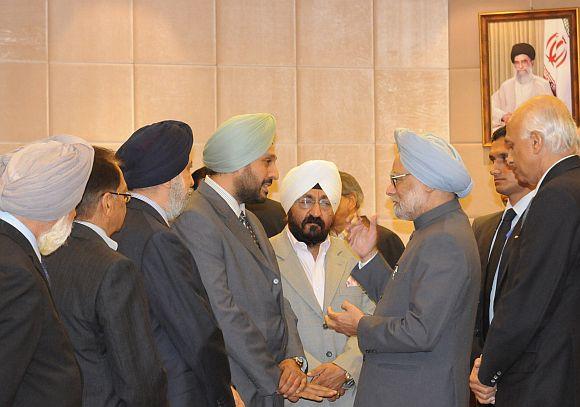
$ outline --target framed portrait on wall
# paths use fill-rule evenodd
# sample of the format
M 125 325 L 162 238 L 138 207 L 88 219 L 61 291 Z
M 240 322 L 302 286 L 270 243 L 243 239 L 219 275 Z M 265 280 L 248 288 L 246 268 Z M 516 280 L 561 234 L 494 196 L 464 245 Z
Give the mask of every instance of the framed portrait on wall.
M 578 8 L 563 8 L 550 10 L 514 11 L 479 14 L 482 104 L 483 144 L 488 146 L 491 142 L 491 136 L 496 129 L 506 125 L 515 109 L 529 98 L 539 95 L 553 95 L 561 99 L 569 108 L 577 124 L 580 123 L 579 101 L 578 46 Z

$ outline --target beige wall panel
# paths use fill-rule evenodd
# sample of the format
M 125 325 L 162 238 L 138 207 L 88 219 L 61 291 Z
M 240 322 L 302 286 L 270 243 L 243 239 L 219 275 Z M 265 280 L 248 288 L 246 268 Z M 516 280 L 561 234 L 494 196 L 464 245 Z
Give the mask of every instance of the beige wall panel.
M 532 5 L 534 9 L 558 8 L 571 7 L 580 7 L 580 0 L 557 0 L 557 2 L 554 0 L 531 0 Z
M 206 67 L 166 65 L 135 65 L 135 124 L 136 128 L 155 122 L 171 119 L 187 122 L 193 130 L 195 142 L 205 142 L 215 130 L 216 125 L 215 114 L 215 77 L 216 73 L 214 67 Z
M 224 67 L 218 69 L 218 125 L 232 116 L 240 114 L 262 112 L 272 113 L 277 119 L 277 142 L 296 142 L 296 68 L 248 67 Z
M 375 160 L 376 184 L 376 211 L 380 219 L 381 218 L 396 219 L 394 214 L 392 201 L 386 194 L 387 185 L 391 182 L 389 176 L 391 172 L 392 166 L 397 149 L 395 144 L 377 144 L 375 150 L 376 156 Z
M 463 208 L 469 217 L 472 218 L 498 211 L 504 209 L 499 196 L 496 192 L 491 175 L 489 173 L 488 158 L 489 150 L 478 143 L 473 144 L 454 144 L 464 161 L 473 180 L 474 184 L 473 190 L 467 197 L 460 200 Z
M 297 48 L 298 64 L 307 66 L 358 67 L 373 67 L 373 8 L 371 0 L 297 0 Z
M 480 69 L 450 69 L 450 140 L 454 143 L 482 143 L 481 111 L 481 92 Z
M 295 21 L 294 0 L 217 0 L 216 4 L 217 20 L 217 41 L 218 63 L 232 65 L 294 65 L 296 61 L 295 54 Z
M 376 141 L 382 143 L 392 143 L 394 129 L 404 127 L 421 132 L 433 132 L 439 136 L 448 139 L 449 127 L 449 71 L 444 69 L 430 70 L 377 70 L 375 78 L 376 128 Z
M 186 64 L 215 64 L 215 42 L 214 31 L 215 26 L 214 1 L 210 0 L 174 0 L 170 1 L 150 0 L 134 0 L 134 35 L 135 63 Z
M 47 112 L 47 63 L 0 63 L 0 95 L 4 96 L 0 98 L 0 137 L 3 142 L 22 143 L 46 137 L 48 133 Z
M 414 230 L 414 222 L 410 221 L 401 220 L 396 218 L 379 218 L 378 221 L 379 224 L 391 230 L 397 234 L 401 239 L 406 246 L 410 236 Z
M 203 148 L 204 150 L 205 143 L 195 142 L 195 136 L 194 139 L 194 145 L 193 145 L 191 157 L 192 157 L 192 172 L 198 169 L 199 168 L 204 166 L 203 159 Z
M 373 70 L 313 69 L 303 68 L 298 70 L 298 142 L 303 143 L 370 143 L 374 142 L 373 109 Z
M 376 66 L 390 68 L 448 68 L 448 15 L 447 0 L 377 0 L 374 2 L 375 8 Z
M 103 1 L 85 0 L 51 0 L 48 2 L 49 8 L 49 57 L 51 61 L 66 62 L 111 62 L 123 63 L 132 62 L 132 0 Z
M 328 160 L 334 162 L 341 171 L 347 172 L 354 176 L 361 186 L 365 195 L 365 199 L 363 207 L 363 212 L 368 213 L 374 213 L 374 208 L 375 192 L 374 193 L 375 178 L 374 145 L 370 144 L 306 144 L 298 146 L 298 163 L 302 163 L 309 160 L 319 159 Z
M 93 142 L 115 142 L 126 139 L 133 131 L 133 67 L 129 65 L 108 65 L 50 64 L 50 114 L 51 134 L 63 133 L 77 135 Z
M 449 52 L 450 60 L 449 64 L 450 68 L 478 68 L 480 64 L 479 49 L 479 20 L 478 13 L 483 12 L 508 11 L 515 10 L 530 10 L 530 0 L 449 0 Z M 558 1 L 553 1 L 554 5 L 550 7 L 558 7 Z
M 269 190 L 269 198 L 279 201 L 280 197 L 279 193 L 281 180 L 287 173 L 291 169 L 297 165 L 297 145 L 293 143 L 275 143 L 275 152 L 277 156 L 276 164 L 279 172 L 279 179 L 273 183 L 272 187 Z
M 47 57 L 46 30 L 46 0 L 2 0 L 0 4 L 0 60 L 16 60 L 45 61 Z

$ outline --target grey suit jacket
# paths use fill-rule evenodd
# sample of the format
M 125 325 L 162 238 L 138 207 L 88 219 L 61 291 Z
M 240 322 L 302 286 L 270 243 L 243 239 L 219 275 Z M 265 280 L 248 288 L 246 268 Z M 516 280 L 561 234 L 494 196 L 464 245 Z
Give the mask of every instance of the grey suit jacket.
M 283 297 L 281 278 L 274 252 L 263 228 L 257 218 L 248 210 L 247 215 L 259 242 L 259 248 L 254 242 L 250 235 L 223 198 L 204 182 L 192 195 L 187 209 L 171 227 L 181 238 L 192 254 L 197 264 L 212 307 L 223 334 L 229 356 L 233 382 L 248 407 L 283 406 L 283 398 L 276 393 L 280 375 L 278 363 L 289 357 L 304 356 L 301 342 L 296 327 L 296 318 L 289 304 Z
M 461 407 L 467 406 L 469 398 L 468 392 L 469 360 L 480 279 L 480 267 L 477 246 L 467 217 L 455 199 L 425 213 L 415 220 L 415 231 L 401 258 L 395 271 L 391 271 L 381 256 L 377 256 L 360 271 L 357 266 L 352 274 L 367 290 L 370 298 L 378 301 L 374 316 L 362 317 L 358 329 L 359 347 L 365 354 L 355 406 L 423 407 L 432 406 Z
M 124 256 L 109 248 L 99 235 L 85 225 L 75 223 L 71 235 L 63 246 L 45 259 L 51 280 L 51 291 L 74 347 L 83 377 L 83 407 L 148 406 L 166 406 L 166 377 L 157 354 L 150 326 L 146 297 L 141 278 L 132 262 Z
M 278 260 L 282 279 L 284 292 L 298 318 L 298 329 L 304 348 L 310 370 L 323 363 L 333 362 L 347 371 L 358 381 L 362 362 L 362 354 L 359 350 L 357 336 L 349 337 L 331 330 L 322 328 L 327 307 L 331 306 L 335 310 L 339 310 L 342 303 L 347 300 L 368 314 L 372 314 L 375 308 L 374 304 L 363 291 L 360 286 L 347 286 L 350 272 L 358 261 L 346 243 L 340 239 L 331 237 L 331 244 L 325 259 L 325 284 L 324 313 L 318 302 L 298 257 L 292 246 L 285 229 L 280 234 L 270 239 Z M 304 400 L 294 403 L 286 402 L 286 406 L 317 406 L 352 407 L 357 387 L 353 387 L 334 403 L 325 400 L 321 403 Z

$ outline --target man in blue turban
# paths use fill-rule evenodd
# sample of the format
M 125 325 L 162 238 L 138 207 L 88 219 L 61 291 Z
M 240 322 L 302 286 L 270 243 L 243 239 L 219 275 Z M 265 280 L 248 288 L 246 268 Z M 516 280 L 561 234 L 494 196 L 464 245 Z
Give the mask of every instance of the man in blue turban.
M 458 153 L 449 143 L 432 134 L 420 135 L 408 130 L 396 130 L 395 135 L 398 151 L 394 161 L 386 194 L 394 201 L 394 210 L 397 218 L 414 221 L 415 232 L 393 271 L 376 250 L 376 217 L 368 228 L 357 219 L 349 226 L 351 247 L 362 258 L 351 274 L 377 305 L 373 315 L 364 315 L 358 308 L 346 301 L 342 306 L 345 312 L 328 311 L 327 322 L 329 327 L 347 335 L 357 335 L 359 347 L 365 357 L 359 381 L 355 405 L 361 407 L 388 404 L 393 407 L 422 406 L 428 405 L 457 407 L 467 405 L 469 400 L 468 385 L 470 349 L 479 290 L 480 264 L 477 246 L 467 217 L 457 199 L 466 196 L 472 188 L 472 181 Z
M 233 383 L 246 405 L 253 407 L 266 407 L 283 406 L 284 398 L 296 402 L 300 397 L 322 400 L 320 396 L 331 397 L 337 393 L 317 385 L 307 384 L 305 371 L 307 366 L 302 345 L 297 331 L 296 318 L 288 302 L 283 296 L 281 278 L 275 255 L 264 229 L 255 215 L 246 209 L 245 204 L 263 201 L 273 180 L 278 178 L 274 148 L 275 120 L 271 114 L 259 113 L 236 116 L 223 123 L 206 144 L 203 154 L 204 163 L 209 170 L 205 180 L 193 194 L 187 209 L 176 221 L 172 227 L 185 243 L 197 264 L 214 312 L 223 333 L 230 362 Z

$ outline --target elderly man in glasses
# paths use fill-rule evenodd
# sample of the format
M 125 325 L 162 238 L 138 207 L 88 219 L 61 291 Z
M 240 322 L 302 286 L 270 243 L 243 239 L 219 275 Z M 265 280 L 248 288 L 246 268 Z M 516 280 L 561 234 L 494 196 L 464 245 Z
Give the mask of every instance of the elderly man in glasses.
M 359 348 L 365 355 L 354 406 L 369 406 L 388 405 L 392 407 L 423 406 L 467 406 L 469 398 L 468 389 L 469 359 L 479 287 L 480 269 L 478 250 L 470 224 L 457 199 L 466 196 L 472 188 L 472 181 L 457 151 L 447 142 L 431 134 L 419 135 L 407 130 L 399 130 L 394 134 L 399 152 L 395 158 L 387 193 L 393 201 L 396 217 L 414 222 L 415 230 L 396 267 L 392 271 L 381 256 L 376 254 L 376 219 L 372 220 L 369 229 L 357 219 L 350 227 L 349 244 L 361 255 L 362 261 L 351 273 L 377 304 L 374 314 L 369 316 L 352 304 L 345 302 L 342 306 L 345 312 L 328 311 L 327 323 L 331 328 L 348 335 L 357 335 Z
M 324 406 L 352 407 L 362 363 L 362 354 L 358 348 L 356 336 L 351 337 L 329 330 L 324 321 L 325 310 L 330 306 L 339 308 L 343 301 L 348 300 L 367 313 L 373 313 L 374 304 L 350 276 L 350 271 L 357 264 L 357 259 L 344 240 L 328 235 L 341 199 L 341 179 L 336 164 L 326 161 L 316 160 L 306 162 L 292 169 L 283 180 L 281 186 L 281 203 L 288 216 L 288 225 L 281 233 L 271 239 L 281 273 L 284 294 L 298 317 L 298 332 L 301 338 L 313 382 L 337 391 L 337 395 L 333 399 L 321 401 Z M 321 405 L 312 401 L 300 400 L 296 405 L 307 406 Z

